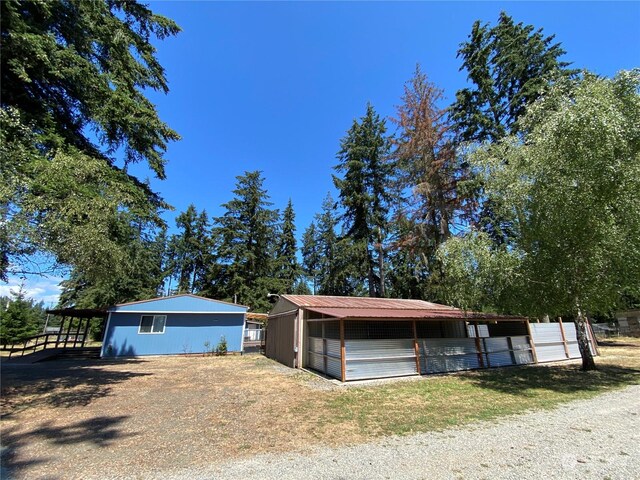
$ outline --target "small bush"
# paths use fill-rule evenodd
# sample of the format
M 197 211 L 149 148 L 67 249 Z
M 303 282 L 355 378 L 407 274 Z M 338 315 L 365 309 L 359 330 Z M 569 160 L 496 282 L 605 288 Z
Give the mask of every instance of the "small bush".
M 226 355 L 228 350 L 227 346 L 227 342 L 225 336 L 222 336 L 216 348 L 216 354 L 220 356 L 225 355 Z

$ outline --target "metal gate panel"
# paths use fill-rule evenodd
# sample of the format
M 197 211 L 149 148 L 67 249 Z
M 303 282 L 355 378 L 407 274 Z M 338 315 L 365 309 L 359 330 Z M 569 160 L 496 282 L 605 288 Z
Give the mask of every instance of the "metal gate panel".
M 309 363 L 309 367 L 322 372 L 324 371 L 324 356 L 320 354 L 309 352 L 308 359 Z
M 313 337 L 309 337 L 309 351 L 315 353 L 322 354 L 324 353 L 323 348 L 323 342 L 322 338 Z
M 562 335 L 559 323 L 532 323 L 530 327 L 536 351 L 538 362 L 546 362 L 563 360 L 567 359 Z
M 422 355 L 430 356 L 447 355 L 477 354 L 475 339 L 464 338 L 436 338 L 432 339 L 420 339 L 419 344 Z
M 436 373 L 465 370 L 471 369 L 480 368 L 475 339 L 465 338 L 436 338 L 434 339 L 419 339 L 419 345 L 421 360 L 421 373 Z
M 484 345 L 484 351 L 488 353 L 508 351 L 509 347 L 508 341 L 506 337 L 497 337 L 493 338 L 484 338 L 482 341 Z
M 327 370 L 326 374 L 341 381 L 342 373 L 342 369 L 341 360 L 338 358 L 327 357 Z
M 421 357 L 421 373 L 439 373 L 475 369 L 480 368 L 480 366 L 477 354 L 466 354 L 464 355 L 448 355 L 434 356 L 425 358 Z
M 536 352 L 537 358 L 539 363 L 545 362 L 558 361 L 567 359 L 563 344 L 555 345 L 544 344 L 540 344 L 536 342 Z
M 409 356 L 413 358 L 415 363 L 415 349 L 413 339 L 382 339 L 378 340 L 345 340 L 346 361 L 353 359 L 361 359 L 365 358 L 372 359 L 394 357 L 402 357 Z
M 515 363 L 518 365 L 528 364 L 533 363 L 533 355 L 531 349 L 531 344 L 528 336 L 512 336 L 511 341 Z
M 374 360 L 370 359 L 365 360 L 361 359 L 352 359 L 347 361 L 346 366 L 346 380 L 358 380 L 380 378 L 413 375 L 417 373 L 416 369 L 415 352 L 414 356 L 409 358 L 386 358 Z
M 534 362 L 533 356 L 531 351 L 521 350 L 515 350 L 514 352 L 515 362 L 517 365 L 521 365 L 530 364 Z
M 511 353 L 507 337 L 495 337 L 493 338 L 483 338 L 482 343 L 483 351 L 486 352 L 485 360 L 485 365 L 491 367 L 509 366 L 515 363 L 514 358 Z
M 395 376 L 402 376 L 416 374 L 416 365 L 414 341 L 410 339 L 378 339 L 374 340 L 345 340 L 346 365 L 345 380 L 380 378 Z
M 337 357 L 339 360 L 341 357 L 341 347 L 340 340 L 326 339 L 326 349 L 327 347 L 326 353 L 328 356 Z
M 510 351 L 504 351 L 502 352 L 490 353 L 486 355 L 488 361 L 487 364 L 488 366 L 493 367 L 509 366 L 514 365 L 514 359 Z
M 576 327 L 574 323 L 563 323 L 564 328 L 569 350 L 570 358 L 580 358 L 581 356 L 578 344 Z M 591 340 L 591 335 L 587 335 L 589 345 L 592 355 L 596 355 L 595 349 Z

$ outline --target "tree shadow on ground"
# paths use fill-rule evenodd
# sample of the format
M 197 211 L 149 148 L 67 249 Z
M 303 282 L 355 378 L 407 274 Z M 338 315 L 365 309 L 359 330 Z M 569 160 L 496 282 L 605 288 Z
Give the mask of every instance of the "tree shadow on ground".
M 640 383 L 640 369 L 609 366 L 600 366 L 598 370 L 585 372 L 581 370 L 579 365 L 573 365 L 553 365 L 521 366 L 470 372 L 464 375 L 480 387 L 490 389 L 508 394 L 526 396 L 535 395 L 536 390 L 547 390 L 557 393 L 564 393 L 569 394 L 578 391 L 599 391 L 622 386 Z
M 52 460 L 50 456 L 43 456 L 35 458 L 24 458 L 20 450 L 34 441 L 45 440 L 49 445 L 90 444 L 103 448 L 107 448 L 117 440 L 135 435 L 135 433 L 125 433 L 118 426 L 130 416 L 121 416 L 113 417 L 96 417 L 66 425 L 56 426 L 51 422 L 46 422 L 29 431 L 20 431 L 19 427 L 15 426 L 4 430 L 2 436 L 2 472 L 3 478 L 11 478 L 18 472 L 26 472 L 29 468 Z M 48 479 L 61 478 L 52 474 Z M 47 449 L 40 449 L 44 453 Z
M 125 367 L 129 364 L 140 364 L 143 360 L 120 360 L 114 361 L 92 360 L 68 360 L 24 365 L 3 365 L 1 373 L 0 410 L 4 419 L 9 418 L 18 411 L 37 406 L 67 407 L 87 405 L 96 399 L 108 395 L 113 385 L 137 377 L 151 375 L 151 373 L 134 371 Z M 125 368 L 114 369 L 104 368 L 113 364 L 121 365 Z

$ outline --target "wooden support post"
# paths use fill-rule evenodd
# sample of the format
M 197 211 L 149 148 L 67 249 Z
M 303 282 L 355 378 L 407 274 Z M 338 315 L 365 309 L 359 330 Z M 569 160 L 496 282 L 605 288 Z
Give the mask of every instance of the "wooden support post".
M 565 331 L 561 317 L 558 317 L 558 321 L 561 335 L 563 343 L 565 354 L 567 359 L 570 358 L 570 354 L 569 350 L 566 336 Z
M 59 348 L 58 347 L 61 341 L 62 334 L 64 327 L 64 323 L 65 317 L 62 317 L 58 331 L 57 338 L 55 344 L 55 348 Z
M 72 326 L 72 318 L 69 318 L 69 324 L 65 337 L 64 344 L 64 348 L 68 347 L 67 346 L 68 341 L 70 333 Z M 63 321 L 64 323 L 64 319 L 67 317 L 63 317 Z
M 538 362 L 537 355 L 535 347 L 535 343 L 533 339 L 533 336 L 531 331 L 530 324 L 528 320 L 526 320 L 526 323 L 529 341 L 531 348 L 532 355 L 534 363 L 537 364 Z
M 513 346 L 512 337 L 508 336 L 510 337 L 506 337 L 507 339 L 508 348 L 510 353 L 510 357 L 513 365 L 517 365 L 517 360 L 515 354 L 515 352 Z
M 82 345 L 80 346 L 84 347 L 86 343 L 86 341 L 90 326 L 90 320 L 92 319 L 86 319 L 86 323 L 83 335 Z
M 322 341 L 323 363 L 323 373 L 327 374 L 328 361 L 327 354 L 327 340 L 325 337 L 325 322 L 322 322 L 321 324 L 322 334 L 321 332 L 322 337 Z
M 475 341 L 480 368 L 484 368 L 485 366 L 481 344 L 481 341 L 479 333 L 478 323 L 477 321 L 473 323 L 474 327 L 475 335 Z
M 73 347 L 75 348 L 77 346 L 78 338 L 79 337 L 83 319 L 78 319 L 78 323 L 74 337 Z
M 415 319 L 414 318 L 413 323 L 413 324 L 414 347 L 416 360 L 416 369 L 417 374 L 421 374 L 420 359 L 420 353 L 417 336 L 417 323 Z
M 344 319 L 341 318 L 339 321 L 340 336 L 341 356 L 341 381 L 344 382 L 346 381 L 346 359 L 345 338 Z

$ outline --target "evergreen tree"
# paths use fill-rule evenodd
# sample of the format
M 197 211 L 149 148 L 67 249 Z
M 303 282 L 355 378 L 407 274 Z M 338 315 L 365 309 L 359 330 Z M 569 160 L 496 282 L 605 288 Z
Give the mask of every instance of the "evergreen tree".
M 584 370 L 595 368 L 587 342 L 585 312 L 604 313 L 615 309 L 625 301 L 624 294 L 640 294 L 640 188 L 640 132 L 637 127 L 640 120 L 640 71 L 620 72 L 614 79 L 604 79 L 588 74 L 578 80 L 558 82 L 538 101 L 529 107 L 522 120 L 525 131 L 524 138 L 512 137 L 477 151 L 470 159 L 484 174 L 486 195 L 500 200 L 497 204 L 513 212 L 515 237 L 509 249 L 491 250 L 482 234 L 474 233 L 445 246 L 442 253 L 452 277 L 460 279 L 451 285 L 450 294 L 463 300 L 465 296 L 497 299 L 503 311 L 534 316 L 550 315 L 567 317 L 568 312 L 575 317 Z
M 475 21 L 468 41 L 461 44 L 458 55 L 463 61 L 461 70 L 466 70 L 472 86 L 458 91 L 450 112 L 460 140 L 468 142 L 495 142 L 511 134 L 522 133 L 522 126 L 519 120 L 529 105 L 542 95 L 546 88 L 555 81 L 575 75 L 576 71 L 568 69 L 569 64 L 559 59 L 566 53 L 558 43 L 553 44 L 554 36 L 545 37 L 540 29 L 535 31 L 533 26 L 515 22 L 503 11 L 494 27 Z M 480 207 L 473 222 L 489 235 L 496 247 L 508 246 L 515 234 L 513 224 L 515 219 L 506 216 L 505 209 L 496 203 L 497 199 L 488 199 L 483 193 L 483 184 L 476 179 L 468 183 L 469 188 L 474 190 Z
M 436 258 L 436 250 L 449 237 L 453 223 L 467 221 L 466 208 L 468 204 L 458 190 L 458 182 L 465 179 L 466 174 L 464 166 L 457 155 L 448 110 L 439 106 L 443 98 L 443 92 L 428 80 L 418 66 L 413 77 L 405 86 L 405 91 L 394 122 L 398 127 L 398 133 L 393 142 L 395 149 L 393 154 L 397 161 L 398 171 L 398 184 L 401 195 L 394 242 L 395 248 L 406 248 L 405 252 L 394 252 L 394 281 L 402 283 L 394 288 L 406 293 L 415 292 L 415 268 L 423 268 L 422 280 L 429 279 L 422 283 L 424 289 L 417 298 L 437 299 L 437 286 L 442 271 Z M 410 276 L 405 279 L 401 278 L 401 271 Z
M 223 205 L 226 211 L 223 216 L 215 219 L 215 234 L 219 239 L 216 253 L 217 261 L 210 273 L 206 293 L 212 297 L 233 300 L 250 307 L 255 311 L 266 311 L 271 307 L 266 295 L 279 286 L 273 274 L 273 254 L 275 247 L 275 227 L 279 216 L 277 210 L 270 209 L 271 204 L 267 192 L 263 187 L 264 179 L 259 171 L 253 171 L 237 177 L 236 189 L 233 191 L 235 198 Z
M 297 244 L 295 236 L 295 215 L 292 202 L 290 199 L 283 213 L 283 218 L 276 249 L 275 265 L 277 278 L 282 282 L 278 293 L 288 293 L 293 292 L 294 287 L 298 282 L 301 272 L 301 268 L 296 257 L 297 249 Z
M 339 221 L 336 212 L 336 203 L 328 193 L 322 205 L 322 212 L 315 217 L 316 233 L 315 247 L 319 257 L 317 281 L 317 293 L 321 295 L 363 295 L 361 273 L 363 267 L 354 261 L 356 252 L 352 240 L 346 236 L 340 240 L 336 232 Z
M 423 299 L 436 302 L 438 298 L 429 277 L 430 269 L 428 268 L 430 264 L 426 257 L 428 250 L 424 248 L 423 236 L 416 232 L 420 231 L 414 220 L 410 219 L 400 210 L 395 215 L 391 224 L 389 256 L 389 273 L 388 277 L 390 298 Z
M 311 283 L 312 287 L 311 291 L 314 295 L 317 293 L 318 283 L 318 278 L 320 274 L 321 256 L 318 239 L 318 233 L 315 221 L 312 221 L 308 228 L 303 232 L 301 251 L 303 261 L 302 266 L 304 274 Z
M 527 106 L 540 96 L 551 81 L 577 73 L 568 69 L 569 63 L 559 60 L 566 53 L 558 43 L 553 44 L 554 36 L 543 36 L 542 29 L 534 30 L 533 26 L 515 22 L 506 12 L 501 12 L 497 24 L 492 27 L 477 20 L 473 25 L 469 40 L 461 44 L 458 55 L 463 61 L 461 70 L 465 69 L 472 87 L 462 89 L 457 92 L 455 102 L 451 108 L 453 120 L 462 140 L 474 142 L 496 141 L 509 134 L 518 133 L 521 128 L 517 120 L 524 114 Z
M 198 214 L 196 207 L 191 204 L 186 211 L 181 213 L 176 219 L 176 225 L 179 229 L 179 233 L 172 236 L 169 245 L 168 253 L 170 260 L 169 268 L 171 272 L 171 277 L 177 278 L 177 286 L 176 291 L 192 293 L 202 291 L 205 287 L 205 279 L 207 266 L 211 261 L 211 240 L 209 232 L 210 226 L 208 216 L 205 210 Z
M 7 269 L 30 271 L 33 252 L 46 252 L 60 264 L 81 269 L 87 277 L 106 277 L 121 266 L 128 247 L 108 236 L 123 214 L 133 214 L 161 225 L 158 210 L 167 206 L 147 185 L 127 173 L 128 164 L 143 162 L 160 178 L 164 178 L 164 155 L 168 142 L 178 139 L 178 135 L 160 120 L 154 106 L 144 95 L 147 89 L 168 92 L 164 70 L 157 60 L 152 40 L 175 35 L 179 30 L 176 24 L 136 2 L 104 1 L 79 2 L 63 1 L 40 2 L 9 0 L 0 2 L 2 49 L 0 72 L 0 174 L 3 179 L 0 193 L 0 277 L 6 277 Z
M 127 245 L 126 256 L 126 268 L 115 269 L 111 275 L 96 279 L 85 275 L 82 269 L 72 269 L 68 279 L 61 282 L 62 290 L 59 302 L 60 307 L 93 308 L 103 308 L 119 303 L 153 298 L 161 293 L 164 281 L 167 275 L 166 256 L 167 243 L 166 234 L 166 229 L 157 229 L 152 225 L 137 224 L 123 225 L 118 235 L 122 243 Z
M 339 162 L 335 169 L 344 174 L 342 179 L 334 175 L 334 183 L 340 192 L 340 202 L 344 210 L 345 239 L 349 240 L 349 248 L 353 256 L 352 263 L 361 267 L 360 275 L 368 287 L 369 296 L 385 296 L 384 243 L 386 239 L 388 227 L 387 213 L 392 197 L 390 186 L 393 171 L 393 167 L 389 159 L 390 142 L 386 135 L 385 121 L 377 114 L 371 104 L 368 104 L 366 113 L 358 123 L 356 119 L 341 142 L 341 148 L 337 156 Z
M 37 334 L 40 330 L 43 318 L 42 317 L 43 312 L 42 305 L 35 304 L 33 300 L 27 298 L 22 286 L 18 291 L 12 291 L 10 298 L 3 299 L 4 301 L 0 302 L 0 343 L 6 347 L 9 344 L 17 343 Z

